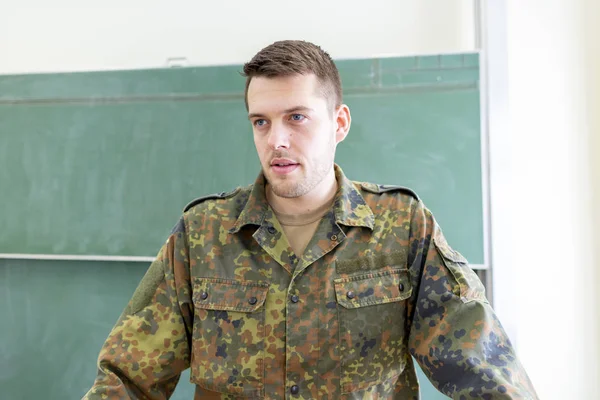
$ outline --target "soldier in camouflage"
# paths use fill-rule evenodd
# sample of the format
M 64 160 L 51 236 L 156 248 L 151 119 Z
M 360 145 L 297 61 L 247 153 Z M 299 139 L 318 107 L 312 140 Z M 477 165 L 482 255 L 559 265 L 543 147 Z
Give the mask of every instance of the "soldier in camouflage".
M 454 399 L 537 399 L 534 389 L 496 315 L 486 299 L 483 286 L 462 255 L 450 248 L 433 215 L 410 189 L 350 181 L 334 161 L 336 146 L 347 136 L 351 121 L 349 108 L 343 104 L 339 74 L 331 58 L 316 45 L 299 41 L 282 41 L 266 47 L 245 65 L 246 103 L 262 170 L 254 184 L 227 193 L 200 198 L 189 204 L 108 337 L 99 355 L 97 379 L 83 399 L 169 399 L 182 371 L 191 367 L 191 380 L 196 386 L 195 399 L 419 399 L 419 390 L 412 355 L 437 389 Z

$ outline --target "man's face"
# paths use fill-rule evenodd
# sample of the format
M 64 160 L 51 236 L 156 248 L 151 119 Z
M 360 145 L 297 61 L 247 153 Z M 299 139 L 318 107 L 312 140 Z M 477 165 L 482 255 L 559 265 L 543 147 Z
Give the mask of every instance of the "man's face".
M 249 119 L 252 124 L 255 144 L 264 174 L 274 194 L 281 197 L 290 198 L 300 197 L 314 190 L 332 170 L 337 142 L 342 141 L 345 134 L 341 135 L 336 115 L 340 110 L 331 110 L 327 101 L 320 92 L 320 83 L 313 74 L 274 78 L 256 77 L 252 78 L 248 90 Z

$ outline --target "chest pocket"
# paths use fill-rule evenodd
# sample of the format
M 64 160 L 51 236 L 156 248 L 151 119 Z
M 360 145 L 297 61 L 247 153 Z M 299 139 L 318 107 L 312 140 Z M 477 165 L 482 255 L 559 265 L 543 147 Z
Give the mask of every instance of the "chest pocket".
M 210 390 L 234 395 L 244 398 L 258 398 L 264 396 L 265 303 L 269 287 L 269 283 L 231 280 L 216 278 L 195 278 L 193 285 L 193 297 L 195 312 L 192 339 L 191 382 Z
M 406 313 L 406 300 L 411 296 L 412 292 L 408 271 L 404 269 L 389 269 L 382 271 L 336 279 L 334 282 L 339 313 L 341 370 L 341 388 L 343 393 L 349 393 L 366 388 L 398 376 L 404 369 L 407 358 L 407 335 L 405 331 Z

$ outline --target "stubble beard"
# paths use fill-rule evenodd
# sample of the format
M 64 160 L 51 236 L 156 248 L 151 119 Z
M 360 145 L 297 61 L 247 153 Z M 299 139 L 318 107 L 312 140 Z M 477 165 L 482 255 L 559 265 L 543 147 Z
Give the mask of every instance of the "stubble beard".
M 281 182 L 277 182 L 273 179 L 269 179 L 268 174 L 264 174 L 267 179 L 271 190 L 276 196 L 284 198 L 298 198 L 308 193 L 321 183 L 325 178 L 329 172 L 333 161 L 333 148 L 329 142 L 328 156 L 326 160 L 318 163 L 312 172 L 305 169 L 305 164 L 300 165 L 300 171 L 297 170 L 293 173 L 304 172 L 304 176 L 300 177 L 298 181 L 291 177 L 284 177 Z M 273 158 L 290 158 L 287 152 L 276 151 L 273 155 Z

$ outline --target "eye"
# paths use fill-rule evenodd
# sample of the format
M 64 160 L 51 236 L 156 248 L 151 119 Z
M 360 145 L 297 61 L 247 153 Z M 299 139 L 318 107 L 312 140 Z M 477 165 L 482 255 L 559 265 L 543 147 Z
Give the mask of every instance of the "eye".
M 304 115 L 300 114 L 292 114 L 291 116 L 291 120 L 296 121 L 303 121 L 306 117 Z
M 253 124 L 254 126 L 259 127 L 265 126 L 267 122 L 265 119 L 258 119 L 253 122 Z

